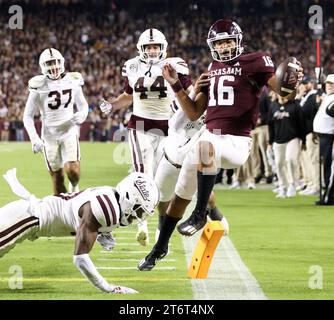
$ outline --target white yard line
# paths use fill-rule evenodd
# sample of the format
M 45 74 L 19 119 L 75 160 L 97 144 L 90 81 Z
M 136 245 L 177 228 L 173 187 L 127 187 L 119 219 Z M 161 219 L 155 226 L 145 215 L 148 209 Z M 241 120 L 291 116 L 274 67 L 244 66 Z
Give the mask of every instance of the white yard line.
M 101 252 L 100 250 L 100 253 L 117 254 L 117 255 L 120 254 L 147 254 L 149 253 L 148 249 L 147 251 L 139 251 L 135 250 L 131 251 L 118 251 L 114 253 L 109 251 L 102 250 Z M 169 252 L 172 253 L 173 253 L 173 251 Z
M 137 267 L 96 267 L 96 269 L 103 270 L 137 270 Z M 156 267 L 155 270 L 176 270 L 176 267 Z
M 123 258 L 125 259 L 117 258 L 98 258 L 94 260 L 101 261 L 105 261 L 122 262 L 138 262 L 141 260 L 135 259 L 127 259 Z M 160 262 L 162 263 L 163 262 L 175 262 L 175 259 L 162 259 Z
M 223 237 L 218 245 L 209 270 L 207 279 L 191 279 L 194 299 L 199 300 L 263 300 L 268 299 L 263 292 L 255 278 L 244 263 L 241 258 L 229 237 Z M 199 232 L 191 237 L 182 237 L 186 254 L 187 264 L 190 265 L 191 259 L 201 233 Z M 193 206 L 191 206 L 188 211 L 192 210 Z

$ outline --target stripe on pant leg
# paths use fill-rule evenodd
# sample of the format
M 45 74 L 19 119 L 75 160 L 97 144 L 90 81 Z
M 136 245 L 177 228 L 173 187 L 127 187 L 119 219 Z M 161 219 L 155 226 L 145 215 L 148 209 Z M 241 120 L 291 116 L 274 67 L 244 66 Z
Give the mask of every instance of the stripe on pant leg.
M 27 223 L 31 221 L 38 220 L 38 218 L 34 217 L 28 217 L 16 223 L 10 227 L 0 232 L 0 239 L 12 232 L 16 229 L 22 226 L 22 225 Z
M 327 187 L 326 192 L 324 197 L 324 201 L 327 203 L 329 199 L 329 194 L 333 186 L 334 180 L 334 161 L 332 158 L 331 170 L 331 174 L 329 179 L 329 183 Z
M 6 236 L 2 238 L 3 240 L 1 241 L 0 239 L 0 248 L 2 247 L 17 237 L 30 228 L 34 227 L 39 225 L 39 221 L 37 218 L 32 221 L 30 221 L 22 225 L 16 229 L 10 235 L 10 233 Z
M 134 137 L 136 145 L 136 150 L 138 155 L 140 166 L 140 171 L 138 171 L 144 173 L 145 171 L 144 172 L 144 167 L 142 155 L 140 147 L 139 140 L 138 138 L 135 130 L 133 130 Z
M 44 145 L 43 149 L 43 153 L 45 161 L 47 165 L 49 171 L 52 172 L 53 172 L 51 168 L 50 164 L 47 157 L 46 151 L 46 147 Z M 44 143 L 44 140 L 43 141 Z
M 136 159 L 135 148 L 134 150 L 135 145 L 132 132 L 134 130 L 130 129 L 129 131 L 130 141 L 131 141 L 130 145 L 132 150 L 131 149 L 132 153 L 134 169 L 137 173 L 138 171 L 138 167 Z

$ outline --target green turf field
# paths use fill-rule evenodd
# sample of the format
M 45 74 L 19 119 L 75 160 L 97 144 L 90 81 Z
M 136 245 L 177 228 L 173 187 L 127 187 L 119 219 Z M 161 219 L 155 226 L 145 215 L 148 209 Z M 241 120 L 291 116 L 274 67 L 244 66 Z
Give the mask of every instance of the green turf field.
M 332 230 L 334 223 L 334 207 L 313 207 L 314 197 L 299 197 L 292 199 L 276 200 L 271 190 L 216 190 L 218 203 L 230 221 L 230 237 L 245 263 L 257 280 L 267 297 L 271 299 L 334 299 L 334 258 L 332 253 L 334 241 L 334 234 Z M 34 242 L 27 241 L 17 246 L 0 261 L 0 299 L 183 299 L 192 299 L 191 281 L 187 276 L 187 267 L 181 237 L 174 233 L 171 244 L 171 254 L 151 272 L 143 273 L 135 270 L 137 263 L 151 247 L 145 248 L 134 242 L 136 227 L 116 229 L 117 246 L 112 253 L 101 252 L 102 248 L 97 243 L 91 255 L 93 261 L 100 269 L 101 274 L 110 282 L 135 288 L 141 294 L 130 296 L 108 295 L 100 293 L 83 278 L 72 262 L 74 240 L 69 238 L 40 239 Z M 0 174 L 15 166 L 18 170 L 18 176 L 23 184 L 32 192 L 41 197 L 51 193 L 51 183 L 41 155 L 32 155 L 30 143 L 0 143 Z M 112 156 L 116 145 L 82 143 L 82 173 L 80 188 L 96 185 L 115 184 L 128 173 L 129 164 L 114 164 Z M 23 289 L 10 290 L 8 283 L 12 275 L 9 271 L 14 264 L 23 268 Z M 311 266 L 320 266 L 323 273 L 323 289 L 309 289 L 310 270 Z M 0 178 L 0 205 L 16 199 L 9 189 L 5 181 Z M 153 240 L 157 216 L 150 225 L 151 239 Z

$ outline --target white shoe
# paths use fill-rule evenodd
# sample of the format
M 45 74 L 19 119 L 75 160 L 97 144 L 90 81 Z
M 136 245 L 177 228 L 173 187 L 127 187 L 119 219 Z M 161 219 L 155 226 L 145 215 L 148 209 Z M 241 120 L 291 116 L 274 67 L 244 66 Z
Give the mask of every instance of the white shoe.
M 276 198 L 286 198 L 286 193 L 284 188 L 280 188 L 279 192 L 277 193 Z
M 280 192 L 281 188 L 278 186 L 276 187 L 272 190 L 272 191 L 277 194 Z
M 295 197 L 296 195 L 296 187 L 295 189 L 294 185 L 290 184 L 287 191 L 286 196 L 289 197 Z
M 79 192 L 79 188 L 78 184 L 75 186 L 72 185 L 71 182 L 69 182 L 68 187 L 68 192 L 71 193 Z
M 107 251 L 112 251 L 116 244 L 115 238 L 113 237 L 111 233 L 106 233 L 102 234 L 102 233 L 98 235 L 96 241 Z
M 143 246 L 147 246 L 149 243 L 149 235 L 148 231 L 147 222 L 145 219 L 141 224 L 138 224 L 138 231 L 136 235 L 136 240 Z
M 227 220 L 225 216 L 221 219 L 221 222 L 223 226 L 224 231 L 223 236 L 225 236 L 229 234 L 229 225 Z
M 231 189 L 240 189 L 241 186 L 239 181 L 234 181 L 230 187 L 228 188 Z
M 253 189 L 256 189 L 256 187 L 255 183 L 251 182 L 252 183 L 248 183 L 247 189 L 251 189 L 249 190 Z
M 313 195 L 317 196 L 319 195 L 319 191 L 317 191 L 313 189 L 306 189 L 304 190 L 300 192 L 299 191 L 299 195 L 304 195 L 309 196 Z

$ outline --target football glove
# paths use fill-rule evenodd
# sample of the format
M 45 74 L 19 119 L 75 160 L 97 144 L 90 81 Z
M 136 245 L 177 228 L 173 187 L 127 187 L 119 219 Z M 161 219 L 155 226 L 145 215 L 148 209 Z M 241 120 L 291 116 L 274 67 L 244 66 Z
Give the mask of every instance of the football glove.
M 119 286 L 116 286 L 110 285 L 111 288 L 110 293 L 117 294 L 134 294 L 139 293 L 139 292 L 131 288 Z
M 44 145 L 44 143 L 39 137 L 31 141 L 32 145 L 32 150 L 35 154 L 43 151 Z
M 99 107 L 101 111 L 105 114 L 109 114 L 112 110 L 113 109 L 112 104 L 111 104 L 107 101 L 103 99 L 100 102 L 100 103 Z
M 110 234 L 112 233 L 105 233 L 103 234 L 99 234 L 97 237 L 96 241 L 107 251 L 112 251 L 116 244 L 115 238 Z

